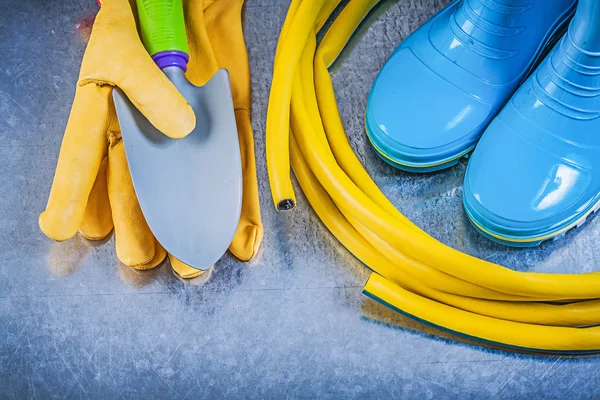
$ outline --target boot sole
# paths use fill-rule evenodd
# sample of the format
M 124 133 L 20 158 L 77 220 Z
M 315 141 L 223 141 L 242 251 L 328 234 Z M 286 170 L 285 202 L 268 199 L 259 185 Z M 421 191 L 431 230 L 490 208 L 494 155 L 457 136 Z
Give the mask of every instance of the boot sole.
M 600 208 L 600 199 L 596 204 L 576 221 L 552 233 L 536 237 L 519 239 L 507 237 L 490 232 L 473 220 L 469 213 L 467 213 L 470 222 L 477 231 L 489 239 L 497 243 L 512 247 L 520 247 L 529 248 L 536 247 L 547 241 L 554 241 L 562 239 L 570 230 L 583 226 L 591 215 L 596 213 Z

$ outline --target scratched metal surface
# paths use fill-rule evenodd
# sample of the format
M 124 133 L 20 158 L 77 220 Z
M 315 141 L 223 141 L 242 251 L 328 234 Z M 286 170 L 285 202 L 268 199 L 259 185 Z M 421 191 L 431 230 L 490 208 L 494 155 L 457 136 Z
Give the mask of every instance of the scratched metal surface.
M 486 349 L 438 335 L 435 331 L 393 315 L 360 294 L 369 272 L 342 248 L 322 226 L 301 195 L 295 212 L 276 214 L 271 207 L 264 154 L 264 124 L 273 55 L 278 31 L 286 12 L 286 1 L 248 0 L 245 13 L 245 31 L 251 60 L 253 92 L 253 121 L 256 137 L 262 209 L 266 233 L 260 256 L 245 266 L 226 255 L 207 284 L 183 283 L 172 274 L 168 263 L 149 273 L 137 273 L 117 262 L 112 239 L 99 246 L 80 238 L 55 244 L 40 233 L 36 219 L 45 206 L 85 44 L 86 29 L 97 8 L 94 0 L 66 0 L 58 2 L 3 0 L 0 9 L 0 320 L 0 398 L 143 398 L 300 397 L 347 398 L 359 397 L 444 398 L 496 397 L 511 398 L 600 398 L 600 359 L 543 357 Z M 461 206 L 460 189 L 466 163 L 448 171 L 422 176 L 400 173 L 378 160 L 363 135 L 363 115 L 367 93 L 376 73 L 397 44 L 448 0 L 401 0 L 384 3 L 367 21 L 333 70 L 341 112 L 352 142 L 364 164 L 401 210 L 440 240 L 462 250 L 520 270 L 559 271 L 591 271 L 600 266 L 600 219 L 595 218 L 560 241 L 531 250 L 514 250 L 495 245 L 480 237 L 469 225 Z

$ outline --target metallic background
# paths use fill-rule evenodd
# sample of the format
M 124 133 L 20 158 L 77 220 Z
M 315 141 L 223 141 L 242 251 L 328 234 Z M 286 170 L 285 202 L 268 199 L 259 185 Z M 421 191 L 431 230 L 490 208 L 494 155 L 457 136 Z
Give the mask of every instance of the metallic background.
M 600 358 L 564 358 L 517 354 L 458 342 L 431 329 L 395 315 L 360 294 L 369 272 L 326 231 L 301 195 L 296 211 L 277 214 L 271 205 L 264 154 L 264 125 L 273 56 L 279 29 L 287 9 L 287 1 L 246 0 L 245 31 L 252 69 L 253 111 L 265 238 L 261 252 L 254 261 L 243 265 L 226 255 L 207 284 L 177 280 L 167 262 L 158 270 L 140 274 L 118 263 L 111 240 L 97 245 L 78 237 L 63 243 L 53 243 L 39 231 L 36 219 L 45 206 L 84 48 L 96 7 L 95 0 L 41 1 L 1 0 L 0 11 L 0 398 L 143 398 L 292 397 L 533 398 L 600 398 Z M 466 163 L 447 171 L 421 176 L 400 172 L 383 163 L 370 147 L 363 132 L 363 117 L 368 90 L 378 71 L 399 42 L 448 1 L 434 0 L 402 0 L 385 2 L 367 20 L 332 70 L 343 119 L 355 149 L 371 174 L 402 211 L 439 240 L 464 251 L 521 270 L 552 271 L 593 271 L 600 265 L 600 218 L 594 218 L 562 239 L 531 250 L 515 250 L 496 245 L 482 238 L 471 228 L 461 206 L 461 185 Z

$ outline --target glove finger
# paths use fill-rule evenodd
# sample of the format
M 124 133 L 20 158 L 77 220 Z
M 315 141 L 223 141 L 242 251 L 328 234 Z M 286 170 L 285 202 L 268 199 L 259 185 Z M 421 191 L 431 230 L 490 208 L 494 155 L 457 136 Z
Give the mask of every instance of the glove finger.
M 80 84 L 94 83 L 102 85 L 117 85 L 136 107 L 159 131 L 172 138 L 182 138 L 191 132 L 196 125 L 195 115 L 190 105 L 154 62 L 141 42 L 137 29 L 133 10 L 128 0 L 112 0 L 104 2 L 95 22 L 80 73 Z
M 188 135 L 196 126 L 196 117 L 190 105 L 163 73 L 154 63 L 146 52 L 144 58 L 133 62 L 131 68 L 137 69 L 139 73 L 128 72 L 114 82 L 125 92 L 129 99 L 142 114 L 162 133 L 172 138 L 182 138 Z
M 117 256 L 126 266 L 140 266 L 150 262 L 156 257 L 155 239 L 144 217 L 135 193 L 128 167 L 123 143 L 117 130 L 109 131 L 110 142 L 108 160 L 108 193 L 111 207 L 115 233 L 115 244 Z
M 261 218 L 255 157 L 253 133 L 249 115 L 246 110 L 236 110 L 236 118 L 238 130 L 243 174 L 243 190 L 242 207 L 240 219 L 236 233 L 229 249 L 233 255 L 242 261 L 247 261 L 253 258 L 257 253 L 262 241 L 264 235 L 264 231 Z
M 155 250 L 153 259 L 147 263 L 138 265 L 133 265 L 132 268 L 139 270 L 149 270 L 158 267 L 165 259 L 167 255 L 166 251 L 159 242 L 155 238 L 154 246 Z
M 205 271 L 196 269 L 185 264 L 173 256 L 169 253 L 168 255 L 173 271 L 180 277 L 184 279 L 190 279 L 195 278 L 206 273 L 209 270 Z
M 199 270 L 189 266 L 185 264 L 173 256 L 169 253 L 168 255 L 172 268 L 176 274 L 185 279 L 190 279 L 201 275 L 206 271 Z
M 108 196 L 107 183 L 107 167 L 108 159 L 106 156 L 102 162 L 96 179 L 89 196 L 82 224 L 79 230 L 82 236 L 90 240 L 103 240 L 113 229 L 112 213 Z
M 243 4 L 243 0 L 228 0 L 226 1 L 216 1 L 204 11 L 204 19 L 210 42 L 219 68 L 225 68 L 229 72 L 232 90 L 234 105 L 236 109 L 242 108 L 250 110 L 250 72 L 247 51 L 242 26 L 241 11 Z
M 218 71 L 219 67 L 209 37 L 205 24 L 202 3 L 202 1 L 191 0 L 184 3 L 184 13 L 186 21 L 186 29 L 190 52 L 190 57 L 189 68 L 185 76 L 194 84 L 198 86 L 202 86 Z
M 106 138 L 109 98 L 111 91 L 110 87 L 92 85 L 78 86 L 62 144 L 55 174 L 46 209 L 39 217 L 39 225 L 44 234 L 54 240 L 61 241 L 71 238 L 79 229 L 83 220 L 89 195 L 96 179 L 103 159 L 106 155 L 107 142 Z

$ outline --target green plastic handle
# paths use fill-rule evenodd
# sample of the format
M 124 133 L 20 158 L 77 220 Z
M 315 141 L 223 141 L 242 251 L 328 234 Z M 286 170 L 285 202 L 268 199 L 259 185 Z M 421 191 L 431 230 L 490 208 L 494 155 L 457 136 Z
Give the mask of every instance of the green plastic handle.
M 170 51 L 180 51 L 189 54 L 185 25 L 182 0 L 137 0 L 137 5 L 141 37 L 143 44 L 151 56 L 161 52 Z

